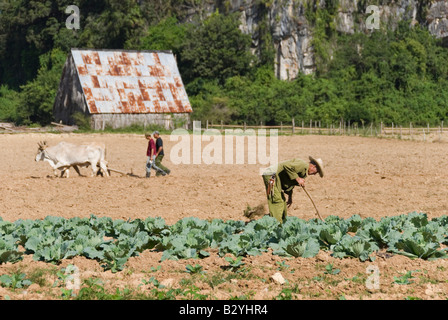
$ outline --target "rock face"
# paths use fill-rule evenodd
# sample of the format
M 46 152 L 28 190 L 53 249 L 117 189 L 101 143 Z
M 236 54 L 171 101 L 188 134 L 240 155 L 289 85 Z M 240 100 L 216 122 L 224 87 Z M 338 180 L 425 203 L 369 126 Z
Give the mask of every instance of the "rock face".
M 273 27 L 273 38 L 276 51 L 276 73 L 278 78 L 283 79 L 294 79 L 300 71 L 305 74 L 309 74 L 315 71 L 313 48 L 312 43 L 312 29 L 305 16 L 305 7 L 304 3 L 295 4 L 295 1 L 288 1 L 287 6 L 280 1 L 273 6 L 270 22 Z
M 293 79 L 300 73 L 309 74 L 316 70 L 313 46 L 313 31 L 314 27 L 307 18 L 307 10 L 325 9 L 327 4 L 336 0 L 232 0 L 223 1 L 215 0 L 213 6 L 208 2 L 207 10 L 216 10 L 232 12 L 241 11 L 241 30 L 252 36 L 254 52 L 258 52 L 261 36 L 259 31 L 261 24 L 266 24 L 270 31 L 276 53 L 275 62 L 276 73 L 277 77 L 284 80 Z M 402 0 L 388 1 L 384 4 L 373 7 L 374 11 L 368 11 L 368 6 L 364 0 L 337 0 L 338 8 L 333 20 L 334 28 L 339 32 L 351 34 L 358 32 L 375 32 L 368 24 L 369 17 L 373 18 L 377 15 L 379 28 L 395 28 L 401 20 L 410 21 L 411 26 L 418 24 L 425 26 L 435 37 L 444 39 L 448 44 L 448 0 L 441 1 L 415 0 Z M 372 3 L 380 3 L 385 1 L 372 1 Z
M 428 28 L 431 34 L 438 38 L 443 38 L 446 42 L 448 38 L 448 1 L 439 1 L 432 3 L 432 4 L 426 17 L 426 20 L 428 24 Z
M 241 11 L 241 30 L 246 33 L 252 35 L 252 44 L 254 52 L 258 52 L 261 36 L 259 31 L 262 24 L 267 24 L 267 28 L 271 35 L 276 54 L 275 59 L 276 73 L 278 78 L 285 79 L 293 79 L 301 72 L 308 74 L 314 72 L 315 68 L 312 41 L 312 29 L 305 16 L 305 12 L 307 5 L 306 1 L 288 0 L 278 0 L 270 1 L 270 5 L 263 3 L 268 3 L 268 1 L 247 0 L 234 0 L 229 2 L 226 10 L 232 12 Z

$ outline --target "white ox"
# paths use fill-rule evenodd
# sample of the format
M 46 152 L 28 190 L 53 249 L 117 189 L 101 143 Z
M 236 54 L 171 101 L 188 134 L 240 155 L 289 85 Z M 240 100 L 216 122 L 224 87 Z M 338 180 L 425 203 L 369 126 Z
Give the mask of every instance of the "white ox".
M 47 161 L 55 171 L 55 175 L 57 175 L 57 170 L 61 170 L 60 177 L 63 177 L 65 172 L 68 179 L 69 175 L 69 168 L 73 167 L 80 176 L 81 174 L 77 166 L 84 166 L 88 167 L 90 165 L 92 168 L 92 176 L 96 176 L 99 170 L 101 169 L 102 173 L 109 177 L 109 172 L 107 166 L 107 162 L 105 159 L 105 146 L 100 144 L 94 143 L 79 145 L 65 142 L 61 142 L 55 146 L 49 147 L 45 141 L 38 143 L 38 151 L 34 161 Z

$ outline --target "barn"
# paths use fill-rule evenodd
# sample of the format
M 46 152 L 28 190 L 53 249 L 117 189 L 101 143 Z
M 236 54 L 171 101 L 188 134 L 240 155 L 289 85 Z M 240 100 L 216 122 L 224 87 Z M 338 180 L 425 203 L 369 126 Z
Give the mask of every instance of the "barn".
M 192 109 L 178 69 L 175 57 L 171 51 L 147 51 L 72 49 L 65 63 L 53 109 L 54 118 L 57 122 L 69 125 L 75 124 L 73 114 L 78 113 L 86 115 L 90 119 L 91 129 L 102 130 L 106 127 L 118 128 L 138 124 L 146 126 L 157 125 L 166 129 L 170 129 L 188 126 Z

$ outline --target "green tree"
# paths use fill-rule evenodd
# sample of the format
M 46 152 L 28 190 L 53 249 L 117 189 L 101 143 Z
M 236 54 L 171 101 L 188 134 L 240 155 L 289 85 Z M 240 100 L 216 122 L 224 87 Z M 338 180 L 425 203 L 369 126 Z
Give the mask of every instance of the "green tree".
M 194 92 L 196 94 L 190 95 L 190 101 L 194 108 L 194 112 L 192 116 L 194 120 L 201 120 L 204 124 L 207 120 L 211 122 L 218 123 L 221 121 L 228 123 L 232 121 L 232 117 L 234 114 L 233 110 L 229 105 L 230 96 L 226 95 L 222 88 L 218 85 L 217 80 L 210 80 L 210 81 L 199 78 L 187 85 L 187 90 Z
M 13 88 L 18 88 L 20 85 L 33 78 L 38 64 L 38 55 L 43 46 L 47 45 L 47 38 L 48 32 L 45 31 L 46 23 L 39 22 L 46 18 L 50 9 L 49 3 L 42 3 L 38 1 L 0 1 L 0 81 L 8 85 Z
M 126 47 L 130 49 L 149 50 L 172 50 L 175 55 L 179 53 L 181 45 L 185 38 L 186 29 L 185 25 L 178 23 L 177 18 L 169 16 L 165 18 L 155 25 L 151 26 L 146 30 L 145 35 L 140 38 L 136 47 L 132 47 L 131 43 L 127 42 Z
M 200 23 L 190 24 L 188 27 L 180 56 L 180 68 L 185 80 L 190 81 L 195 78 L 214 79 L 218 79 L 220 84 L 223 84 L 226 79 L 232 76 L 246 74 L 250 69 L 253 57 L 250 51 L 251 38 L 247 35 L 243 34 L 239 28 L 239 23 L 238 14 L 223 15 L 216 12 Z
M 20 96 L 18 92 L 14 90 L 9 89 L 7 85 L 0 85 L 0 121 L 6 121 L 15 122 L 17 118 L 16 110 L 20 104 Z
M 32 81 L 21 87 L 20 100 L 20 104 L 17 109 L 17 115 L 19 123 L 27 124 L 38 123 L 42 125 L 46 125 L 53 121 L 53 105 L 57 92 L 62 71 L 67 55 L 59 49 L 55 49 L 50 52 L 40 56 L 40 66 L 37 77 Z
M 138 2 L 134 0 L 105 0 L 104 9 L 97 15 L 88 15 L 85 21 L 85 26 L 80 36 L 80 43 L 87 47 L 94 48 L 100 48 L 115 49 L 124 48 L 126 42 L 132 43 L 133 39 L 137 39 L 141 36 L 143 29 L 147 24 L 143 16 Z

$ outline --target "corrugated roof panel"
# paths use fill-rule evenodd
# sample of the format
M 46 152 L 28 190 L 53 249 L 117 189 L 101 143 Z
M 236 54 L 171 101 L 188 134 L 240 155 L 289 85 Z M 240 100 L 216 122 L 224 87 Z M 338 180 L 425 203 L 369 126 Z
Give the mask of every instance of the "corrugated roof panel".
M 176 113 L 193 112 L 180 75 L 173 54 L 169 52 L 146 52 L 110 50 L 94 50 L 72 49 L 72 55 L 84 93 L 90 113 Z
M 147 109 L 149 113 L 153 113 L 155 112 L 154 110 L 154 106 L 152 102 L 147 100 L 146 100 L 144 101 L 143 102 L 143 103 L 145 107 L 146 111 Z

